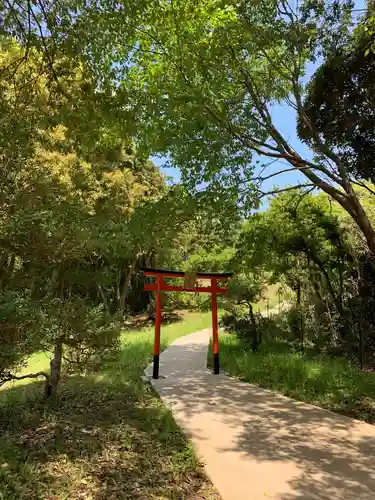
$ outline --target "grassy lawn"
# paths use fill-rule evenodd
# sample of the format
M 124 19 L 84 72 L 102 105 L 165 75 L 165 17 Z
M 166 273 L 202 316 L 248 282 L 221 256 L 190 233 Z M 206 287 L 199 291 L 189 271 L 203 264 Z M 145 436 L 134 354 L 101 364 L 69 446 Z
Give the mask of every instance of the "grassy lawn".
M 258 353 L 252 353 L 248 345 L 237 339 L 235 335 L 222 334 L 220 346 L 220 363 L 223 370 L 240 379 L 270 389 L 299 400 L 303 401 L 351 416 L 375 424 L 375 374 L 361 371 L 344 359 L 336 359 L 320 356 L 316 356 L 312 353 L 302 354 L 294 351 L 288 343 L 282 342 L 275 342 L 262 345 Z
M 170 412 L 165 408 L 151 388 L 141 383 L 140 376 L 151 357 L 153 332 L 150 328 L 139 331 L 125 332 L 122 337 L 123 349 L 118 359 L 104 368 L 101 372 L 88 377 L 72 376 L 62 378 L 59 398 L 55 404 L 42 401 L 43 381 L 3 387 L 0 395 L 0 499 L 13 500 L 29 499 L 69 500 L 156 499 L 213 499 L 218 497 L 203 472 L 188 441 L 183 436 L 174 422 Z M 183 321 L 165 326 L 162 331 L 163 347 L 181 335 L 210 326 L 210 314 L 189 313 Z M 49 363 L 46 354 L 37 354 L 30 359 L 28 369 L 42 369 Z

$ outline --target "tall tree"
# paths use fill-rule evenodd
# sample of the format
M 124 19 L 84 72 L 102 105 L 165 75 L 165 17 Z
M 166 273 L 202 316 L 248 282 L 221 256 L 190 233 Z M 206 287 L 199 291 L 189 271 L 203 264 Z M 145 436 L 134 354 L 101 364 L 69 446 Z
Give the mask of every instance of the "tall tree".
M 312 287 L 313 292 L 320 300 L 333 302 L 335 308 L 342 314 L 344 293 L 343 282 L 350 276 L 353 269 L 354 239 L 349 229 L 344 235 L 345 222 L 339 222 L 339 218 L 330 212 L 326 197 L 322 195 L 307 195 L 297 191 L 293 193 L 283 193 L 275 197 L 267 211 L 256 214 L 247 220 L 238 244 L 237 258 L 245 262 L 249 267 L 258 267 L 271 274 L 270 279 L 276 281 L 283 276 L 291 288 L 295 290 L 298 298 L 302 287 Z
M 140 2 L 130 7 L 121 2 L 104 1 L 99 4 L 88 4 L 72 1 L 65 4 L 37 0 L 36 4 L 27 1 L 15 4 L 3 3 L 5 33 L 16 38 L 26 49 L 33 45 L 43 52 L 54 81 L 58 81 L 54 63 L 58 64 L 58 55 L 65 52 L 87 67 L 93 97 L 106 104 L 102 109 L 110 109 L 115 117 L 136 135 L 139 148 L 168 155 L 171 164 L 181 168 L 184 180 L 194 187 L 204 182 L 215 189 L 238 199 L 242 206 L 254 205 L 259 196 L 262 181 L 281 172 L 294 170 L 302 173 L 308 182 L 304 185 L 319 188 L 336 200 L 352 217 L 360 229 L 371 252 L 375 255 L 375 232 L 367 213 L 353 187 L 353 170 L 344 158 L 322 136 L 303 105 L 307 65 L 321 57 L 329 56 L 351 39 L 353 1 L 301 2 L 295 7 L 285 0 L 268 0 L 264 2 L 222 2 L 218 0 L 187 0 Z M 304 124 L 315 158 L 302 157 L 276 126 L 272 117 L 272 107 L 277 102 L 291 106 L 300 122 Z M 254 154 L 288 166 L 268 175 L 254 175 Z M 129 124 L 138 123 L 138 130 Z
M 375 178 L 374 160 L 375 152 L 375 88 L 373 76 L 375 69 L 375 53 L 367 48 L 375 39 L 375 35 L 366 32 L 361 36 L 354 34 L 350 42 L 337 50 L 334 54 L 329 56 L 322 66 L 317 71 L 307 88 L 307 93 L 304 103 L 304 110 L 309 121 L 314 124 L 317 132 L 327 145 L 334 150 L 345 166 L 349 174 L 362 184 L 359 180 L 364 179 L 374 182 Z M 314 148 L 314 142 L 310 127 L 300 117 L 298 129 L 301 138 Z
M 156 209 L 161 204 L 168 205 L 170 199 L 168 187 L 158 169 L 147 159 L 137 156 L 131 142 L 116 127 L 108 127 L 83 124 L 78 118 L 80 108 L 97 102 L 94 93 L 86 91 L 84 74 L 78 62 L 61 56 L 59 60 L 65 64 L 65 90 L 61 88 L 62 82 L 53 80 L 44 65 L 44 55 L 34 48 L 25 49 L 13 40 L 1 38 L 0 65 L 1 76 L 0 163 L 1 186 L 0 197 L 0 331 L 0 384 L 17 376 L 14 372 L 30 353 L 41 350 L 52 351 L 51 371 L 29 375 L 46 377 L 47 394 L 56 394 L 62 364 L 85 371 L 95 361 L 112 354 L 118 345 L 119 323 L 117 313 L 124 313 L 132 276 L 139 255 L 147 255 L 154 249 L 164 248 L 171 242 L 161 238 L 164 213 Z M 107 282 L 114 291 L 115 308 L 109 308 Z M 146 223 L 150 225 L 150 234 L 144 232 Z M 180 214 L 183 203 L 180 196 Z M 154 214 L 153 227 L 150 213 Z
M 138 6 L 121 26 L 116 25 L 116 47 L 120 43 L 118 36 L 131 26 L 134 28 L 121 50 L 116 50 L 117 79 L 123 73 L 123 81 L 117 93 L 117 98 L 129 104 L 129 95 L 133 100 L 133 109 L 143 129 L 137 140 L 140 147 L 168 155 L 171 164 L 182 169 L 184 179 L 193 187 L 204 183 L 237 197 L 241 204 L 254 204 L 259 195 L 261 182 L 275 174 L 254 175 L 254 155 L 281 162 L 277 172 L 300 171 L 306 178 L 306 185 L 321 189 L 339 203 L 357 223 L 371 252 L 375 255 L 375 231 L 364 208 L 353 187 L 353 173 L 348 164 L 322 136 L 304 108 L 307 65 L 319 57 L 331 54 L 351 37 L 353 1 L 316 2 L 306 1 L 293 8 L 289 2 L 271 0 L 264 2 L 235 2 L 225 3 L 215 0 L 186 1 L 176 0 L 172 2 L 157 1 Z M 309 132 L 310 142 L 315 154 L 314 160 L 300 155 L 274 122 L 271 109 L 277 102 L 289 105 Z

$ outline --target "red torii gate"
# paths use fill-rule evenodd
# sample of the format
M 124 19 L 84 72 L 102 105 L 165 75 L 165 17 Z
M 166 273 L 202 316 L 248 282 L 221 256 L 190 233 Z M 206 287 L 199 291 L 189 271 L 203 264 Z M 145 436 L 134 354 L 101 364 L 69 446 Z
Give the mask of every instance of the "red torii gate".
M 211 293 L 212 303 L 212 320 L 213 342 L 213 354 L 214 374 L 219 374 L 220 369 L 219 364 L 218 318 L 217 317 L 217 294 L 226 294 L 227 290 L 218 286 L 218 281 L 227 280 L 232 277 L 233 273 L 186 273 L 177 271 L 149 268 L 141 268 L 145 276 L 156 277 L 155 283 L 145 283 L 144 288 L 145 291 L 156 291 L 156 297 L 155 335 L 154 340 L 153 363 L 153 379 L 159 378 L 160 335 L 162 310 L 161 296 L 161 292 L 167 291 Z M 177 278 L 185 278 L 185 282 L 189 280 L 189 276 L 193 275 L 195 286 L 182 286 L 170 285 L 164 282 L 164 277 Z M 202 280 L 206 279 L 212 283 L 208 287 L 196 286 L 196 279 Z

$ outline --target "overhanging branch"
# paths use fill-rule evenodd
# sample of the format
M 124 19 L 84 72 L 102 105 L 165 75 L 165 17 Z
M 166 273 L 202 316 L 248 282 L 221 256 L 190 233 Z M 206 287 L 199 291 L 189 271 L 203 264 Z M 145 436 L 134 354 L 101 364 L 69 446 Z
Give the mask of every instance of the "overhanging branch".
M 260 198 L 271 195 L 276 194 L 277 194 L 293 190 L 305 188 L 309 187 L 310 188 L 316 188 L 315 184 L 311 183 L 308 183 L 304 184 L 298 184 L 293 186 L 289 186 L 284 188 L 278 189 L 272 191 L 264 192 L 260 192 Z
M 32 373 L 27 374 L 18 376 L 10 373 L 7 373 L 5 376 L 1 377 L 1 380 L 0 385 L 1 385 L 7 382 L 15 380 L 21 380 L 29 378 L 33 379 L 38 378 L 41 376 L 45 377 L 46 381 L 47 380 L 49 379 L 49 375 L 47 372 L 41 371 L 40 372 Z
M 299 171 L 311 168 L 308 166 L 304 166 L 306 167 L 293 167 L 281 170 L 278 171 L 263 177 L 259 176 L 253 178 L 250 180 L 258 180 L 259 182 L 263 182 L 269 179 L 277 176 L 287 172 L 295 171 Z
M 375 195 L 375 191 L 369 187 L 366 183 L 360 181 L 356 181 L 352 180 L 351 182 L 354 184 L 366 189 L 369 192 L 373 195 Z

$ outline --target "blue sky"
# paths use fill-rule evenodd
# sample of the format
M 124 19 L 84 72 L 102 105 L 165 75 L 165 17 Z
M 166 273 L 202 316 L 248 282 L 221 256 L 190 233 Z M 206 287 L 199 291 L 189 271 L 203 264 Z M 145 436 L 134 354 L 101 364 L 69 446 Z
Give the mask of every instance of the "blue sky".
M 286 104 L 284 105 L 276 105 L 272 107 L 271 114 L 275 125 L 292 146 L 299 152 L 302 157 L 307 158 L 311 158 L 312 154 L 308 147 L 298 139 L 296 131 L 296 118 L 294 110 Z M 305 178 L 300 172 L 287 172 L 264 182 L 263 187 L 265 191 L 271 190 L 276 185 L 280 186 L 291 185 L 305 182 Z M 154 163 L 159 166 L 164 173 L 172 178 L 177 183 L 180 179 L 180 173 L 178 169 L 164 167 L 165 159 L 161 158 L 153 158 Z M 366 0 L 355 0 L 355 10 L 366 9 Z M 269 175 L 284 167 L 277 164 L 268 168 L 265 174 Z M 311 76 L 319 65 L 310 65 L 307 69 L 307 77 Z M 261 161 L 267 161 L 267 158 L 262 158 Z
M 296 118 L 294 110 L 287 105 L 275 105 L 271 110 L 271 114 L 275 125 L 295 149 L 305 158 L 311 158 L 312 154 L 308 147 L 298 139 L 296 131 Z M 265 190 L 271 190 L 276 185 L 282 186 L 292 184 L 303 183 L 305 179 L 303 175 L 297 172 L 289 172 L 272 178 L 264 182 L 263 186 Z M 180 173 L 179 169 L 165 167 L 166 159 L 154 157 L 152 159 L 155 164 L 159 166 L 166 175 L 172 178 L 174 182 L 180 181 Z M 286 164 L 284 165 L 276 164 L 267 168 L 265 175 L 269 175 L 281 169 L 288 168 Z M 254 156 L 254 161 L 258 159 L 262 162 L 268 162 L 269 158 Z M 314 73 L 312 69 L 311 74 Z

